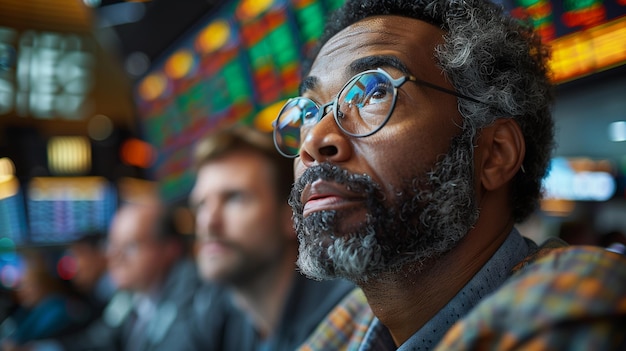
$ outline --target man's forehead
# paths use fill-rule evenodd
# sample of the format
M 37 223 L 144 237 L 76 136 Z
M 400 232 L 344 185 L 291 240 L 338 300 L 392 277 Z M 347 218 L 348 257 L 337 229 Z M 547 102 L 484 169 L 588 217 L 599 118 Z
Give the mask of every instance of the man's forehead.
M 228 193 L 242 188 L 251 187 L 255 184 L 267 181 L 268 168 L 264 159 L 257 155 L 240 153 L 227 156 L 215 162 L 208 163 L 199 169 L 196 182 L 191 191 L 190 197 L 197 200 L 200 197 L 207 195 L 207 193 L 218 194 Z
M 394 15 L 381 15 L 375 16 L 367 17 L 348 26 L 340 31 L 329 39 L 322 47 L 320 53 L 330 47 L 330 51 L 338 49 L 333 46 L 340 46 L 345 45 L 344 41 L 348 41 L 354 44 L 363 44 L 372 41 L 377 44 L 384 45 L 396 45 L 394 38 L 406 37 L 417 45 L 429 45 L 437 33 L 440 39 L 445 33 L 445 31 L 436 26 L 422 20 L 416 19 L 409 17 Z
M 359 71 L 377 68 L 364 65 L 359 68 L 358 62 L 369 56 L 381 56 L 392 57 L 409 71 L 404 74 L 411 74 L 420 77 L 420 69 L 431 70 L 435 67 L 434 52 L 436 46 L 443 43 L 445 32 L 437 27 L 426 22 L 408 17 L 387 15 L 369 17 L 350 25 L 331 38 L 323 45 L 311 67 L 308 77 L 304 80 L 300 91 L 310 89 L 312 84 L 320 83 L 321 77 L 330 77 L 347 79 L 356 74 L 355 69 Z M 384 66 L 398 68 L 400 65 L 380 65 Z

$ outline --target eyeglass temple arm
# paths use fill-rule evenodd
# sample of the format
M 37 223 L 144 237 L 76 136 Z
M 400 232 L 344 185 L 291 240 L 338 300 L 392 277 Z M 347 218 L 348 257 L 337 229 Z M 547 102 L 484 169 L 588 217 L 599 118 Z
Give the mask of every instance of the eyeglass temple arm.
M 473 102 L 482 104 L 483 102 L 473 98 L 457 92 L 453 90 L 442 87 L 425 81 L 419 79 L 413 76 L 408 76 L 407 79 L 421 85 L 446 93 L 456 96 L 456 97 L 471 101 Z

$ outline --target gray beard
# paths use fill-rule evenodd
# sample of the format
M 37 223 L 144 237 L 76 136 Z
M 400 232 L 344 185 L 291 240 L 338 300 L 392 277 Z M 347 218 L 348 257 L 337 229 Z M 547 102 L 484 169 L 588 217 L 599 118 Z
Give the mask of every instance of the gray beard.
M 339 278 L 344 278 L 357 283 L 379 278 L 388 273 L 400 273 L 403 269 L 420 270 L 426 260 L 436 258 L 452 249 L 463 238 L 476 222 L 479 212 L 473 187 L 473 148 L 471 135 L 464 134 L 453 138 L 449 153 L 436 164 L 431 172 L 406 181 L 387 205 L 379 184 L 373 182 L 369 176 L 353 174 L 337 166 L 326 163 L 307 169 L 294 185 L 289 201 L 294 213 L 294 223 L 300 244 L 297 264 L 302 272 L 310 278 L 321 280 Z M 301 197 L 304 187 L 318 179 L 336 182 L 355 192 L 366 194 L 367 215 L 365 221 L 345 234 L 340 232 L 342 212 L 334 211 L 317 211 L 304 218 Z

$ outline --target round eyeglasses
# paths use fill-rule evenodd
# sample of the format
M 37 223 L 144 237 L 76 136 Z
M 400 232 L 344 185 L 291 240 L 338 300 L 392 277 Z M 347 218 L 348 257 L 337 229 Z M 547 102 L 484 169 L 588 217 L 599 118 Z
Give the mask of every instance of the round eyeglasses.
M 362 72 L 351 78 L 343 87 L 333 101 L 321 106 L 309 98 L 303 97 L 296 97 L 288 100 L 279 113 L 274 123 L 273 137 L 276 148 L 285 157 L 293 158 L 299 155 L 302 140 L 315 125 L 332 109 L 335 121 L 341 130 L 346 134 L 353 137 L 364 137 L 369 136 L 377 132 L 386 124 L 394 110 L 397 98 L 397 89 L 407 81 L 411 81 L 452 95 L 478 103 L 479 101 L 446 88 L 423 81 L 411 76 L 403 76 L 394 80 L 386 71 L 379 68 Z

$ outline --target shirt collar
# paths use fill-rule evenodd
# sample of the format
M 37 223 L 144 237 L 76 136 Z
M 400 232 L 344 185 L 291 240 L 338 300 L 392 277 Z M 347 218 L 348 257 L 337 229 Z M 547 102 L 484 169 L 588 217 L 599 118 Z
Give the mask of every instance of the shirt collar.
M 514 266 L 530 254 L 530 249 L 526 241 L 514 227 L 506 240 L 475 276 L 464 286 L 454 298 L 450 301 L 430 320 L 408 340 L 397 349 L 398 351 L 413 350 L 429 350 L 434 348 L 451 326 L 459 319 L 466 314 L 480 301 L 486 296 L 498 288 L 509 277 Z M 369 327 L 359 351 L 388 351 L 397 350 L 388 329 L 375 317 Z

